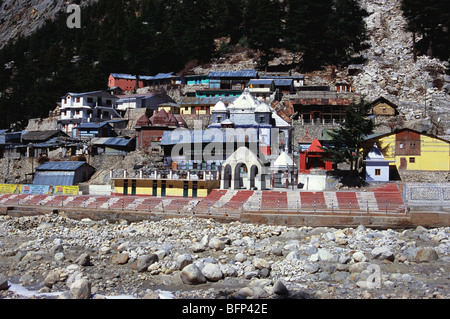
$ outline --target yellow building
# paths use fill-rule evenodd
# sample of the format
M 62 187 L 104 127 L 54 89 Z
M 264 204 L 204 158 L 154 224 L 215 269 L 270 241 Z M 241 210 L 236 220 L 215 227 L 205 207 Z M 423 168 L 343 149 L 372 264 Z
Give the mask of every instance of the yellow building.
M 148 196 L 159 197 L 175 197 L 198 198 L 204 198 L 215 189 L 220 188 L 220 181 L 216 180 L 186 180 L 164 179 L 114 179 L 114 194 L 117 195 Z
M 446 171 L 450 170 L 450 141 L 428 134 L 421 133 L 410 129 L 405 128 L 394 132 L 385 134 L 370 138 L 364 142 L 364 150 L 370 150 L 375 142 L 387 160 L 394 162 L 390 165 L 395 165 L 398 170 L 433 171 Z
M 167 112 L 165 113 L 180 114 L 180 107 L 178 104 L 174 103 L 164 103 L 158 105 L 158 112 L 164 110 Z

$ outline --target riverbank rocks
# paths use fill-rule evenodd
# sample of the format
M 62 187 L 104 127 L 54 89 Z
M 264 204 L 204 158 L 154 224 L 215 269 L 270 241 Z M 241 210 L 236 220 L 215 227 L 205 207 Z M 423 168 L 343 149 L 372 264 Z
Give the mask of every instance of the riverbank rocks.
M 57 298 L 105 298 L 121 295 L 140 299 L 147 298 L 150 290 L 165 297 L 210 299 L 219 298 L 389 298 L 421 298 L 450 297 L 446 278 L 450 270 L 450 227 L 430 228 L 420 227 L 409 229 L 372 229 L 366 226 L 338 229 L 330 227 L 293 227 L 250 224 L 239 222 L 222 223 L 212 219 L 180 218 L 135 222 L 79 221 L 55 215 L 0 218 L 0 273 L 7 277 L 11 287 L 0 291 L 0 298 L 18 298 L 19 291 L 12 291 L 19 285 L 21 289 L 36 289 L 36 293 L 52 293 Z M 63 247 L 64 260 L 55 261 L 53 252 L 61 249 L 59 245 Z M 43 229 L 36 229 L 42 223 L 52 225 Z

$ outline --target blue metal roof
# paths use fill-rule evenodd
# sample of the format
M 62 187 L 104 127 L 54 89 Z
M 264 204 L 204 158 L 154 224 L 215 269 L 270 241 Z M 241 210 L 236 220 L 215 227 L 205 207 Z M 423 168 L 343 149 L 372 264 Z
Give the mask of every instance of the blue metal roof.
M 97 123 L 87 122 L 89 123 L 84 123 L 80 124 L 77 128 L 90 128 L 97 129 L 107 125 L 111 125 L 107 122 L 103 122 Z
M 289 86 L 293 84 L 293 79 L 275 79 L 274 82 L 275 86 Z
M 86 164 L 85 162 L 73 161 L 61 161 L 59 162 L 48 162 L 43 164 L 36 168 L 36 171 L 74 171 Z
M 139 79 L 142 80 L 156 80 L 165 79 L 173 77 L 173 72 L 169 73 L 160 73 L 154 76 L 140 75 L 139 74 Z M 111 75 L 115 78 L 125 79 L 130 80 L 136 80 L 136 75 L 125 74 L 117 73 L 111 73 Z
M 136 80 L 136 76 L 134 75 L 118 73 L 111 73 L 111 74 L 114 78 L 118 78 L 132 80 Z
M 222 77 L 220 78 L 227 77 L 247 77 L 252 78 L 257 77 L 257 71 L 255 70 L 243 70 L 239 71 L 214 71 L 210 72 L 209 77 Z
M 253 79 L 249 81 L 249 85 L 252 84 L 264 84 L 268 85 L 272 84 L 274 80 L 270 79 Z

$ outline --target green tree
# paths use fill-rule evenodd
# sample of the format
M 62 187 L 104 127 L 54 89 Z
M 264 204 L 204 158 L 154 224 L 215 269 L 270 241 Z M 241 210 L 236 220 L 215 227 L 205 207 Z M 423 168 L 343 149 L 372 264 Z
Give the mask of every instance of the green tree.
M 305 0 L 288 0 L 288 11 L 286 19 L 285 40 L 287 47 L 293 51 L 302 54 L 302 65 L 305 70 L 313 70 L 318 69 L 322 66 L 329 49 L 325 35 L 328 29 L 329 18 L 332 12 L 332 0 L 317 0 L 313 1 Z
M 331 146 L 325 146 L 324 149 L 327 153 L 331 155 L 331 160 L 336 164 L 347 162 L 350 164 L 350 170 L 355 172 L 358 168 L 358 160 L 362 158 L 362 143 L 367 136 L 373 133 L 375 126 L 369 115 L 372 106 L 362 98 L 359 102 L 354 102 L 346 108 L 346 112 L 345 122 L 340 125 L 339 128 L 332 130 L 329 134 L 331 137 Z
M 339 65 L 345 62 L 352 55 L 359 52 L 364 48 L 367 37 L 364 18 L 367 13 L 358 4 L 357 0 L 288 0 L 288 7 L 284 37 L 285 45 L 291 51 L 302 54 L 302 68 L 307 71 L 319 69 L 325 65 Z
M 402 0 L 401 7 L 404 16 L 407 21 L 407 30 L 413 33 L 414 53 L 415 55 L 417 47 L 415 37 L 417 33 L 423 37 L 422 42 L 424 42 L 426 53 L 429 57 L 435 56 L 443 60 L 446 60 L 450 58 L 450 37 L 449 33 L 450 23 L 450 2 L 447 0 Z
M 367 41 L 368 39 L 364 19 L 368 14 L 365 10 L 361 8 L 357 0 L 334 0 L 333 9 L 329 17 L 327 30 L 325 34 L 326 41 L 329 43 L 326 58 L 326 62 L 330 64 L 339 65 L 350 59 L 352 55 L 357 54 L 368 47 Z
M 280 1 L 276 0 L 248 0 L 244 15 L 244 27 L 248 42 L 251 48 L 259 50 L 261 54 L 260 63 L 261 67 L 267 67 L 269 62 L 275 57 L 275 55 L 272 49 L 281 47 L 282 31 L 282 13 Z

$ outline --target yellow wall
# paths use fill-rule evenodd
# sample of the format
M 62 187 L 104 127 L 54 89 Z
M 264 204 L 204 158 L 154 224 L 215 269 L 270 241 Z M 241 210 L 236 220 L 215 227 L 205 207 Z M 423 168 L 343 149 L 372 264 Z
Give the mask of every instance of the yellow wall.
M 184 180 L 166 180 L 166 197 L 183 197 L 184 193 Z M 153 180 L 143 179 L 136 179 L 136 196 L 153 196 Z M 220 187 L 220 181 L 198 181 L 197 197 L 201 198 L 207 196 L 212 190 Z M 119 194 L 124 194 L 124 179 L 115 179 L 114 181 L 115 185 L 114 189 L 114 193 Z M 193 181 L 189 181 L 188 197 L 193 197 Z M 162 196 L 161 187 L 161 180 L 158 180 L 157 187 L 157 196 Z M 129 179 L 128 186 L 128 195 L 131 195 L 132 193 L 131 179 Z M 172 188 L 168 187 L 172 185 Z
M 384 137 L 379 140 L 381 149 L 384 151 L 385 159 L 395 161 L 395 165 L 400 168 L 401 158 L 406 158 L 407 162 L 407 170 L 422 170 L 441 171 L 450 170 L 450 144 L 444 141 L 424 135 L 421 135 L 421 156 L 416 155 L 404 156 L 395 156 L 396 135 L 394 134 Z M 415 163 L 410 163 L 410 158 L 415 158 Z

